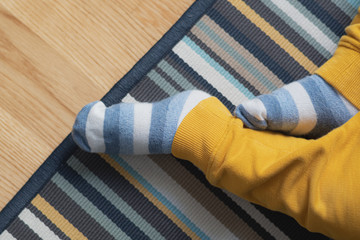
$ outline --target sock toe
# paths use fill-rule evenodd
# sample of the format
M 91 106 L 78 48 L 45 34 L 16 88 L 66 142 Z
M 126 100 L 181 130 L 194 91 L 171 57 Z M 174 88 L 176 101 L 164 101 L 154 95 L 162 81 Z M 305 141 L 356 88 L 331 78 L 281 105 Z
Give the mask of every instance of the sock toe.
M 236 107 L 235 112 L 234 111 L 235 116 L 241 119 L 248 128 L 262 130 L 266 129 L 268 126 L 268 124 L 266 120 L 267 116 L 266 115 L 266 109 L 260 99 L 256 98 L 255 99 L 247 101 L 240 105 Z
M 103 135 L 103 123 L 104 115 L 106 107 L 101 101 L 95 101 L 85 106 L 78 114 L 74 123 L 72 131 L 72 135 L 73 139 L 78 146 L 82 149 L 89 152 L 105 152 L 105 147 Z
M 89 152 L 90 150 L 86 137 L 86 121 L 90 110 L 96 102 L 93 102 L 88 104 L 84 107 L 81 110 L 77 115 L 73 126 L 71 135 L 76 144 L 82 149 Z
M 260 130 L 264 130 L 267 128 L 267 124 L 266 120 L 262 119 L 258 119 L 253 113 L 249 113 L 244 106 L 245 105 L 239 105 L 235 110 L 235 116 L 242 120 L 243 122 L 248 128 L 253 129 Z

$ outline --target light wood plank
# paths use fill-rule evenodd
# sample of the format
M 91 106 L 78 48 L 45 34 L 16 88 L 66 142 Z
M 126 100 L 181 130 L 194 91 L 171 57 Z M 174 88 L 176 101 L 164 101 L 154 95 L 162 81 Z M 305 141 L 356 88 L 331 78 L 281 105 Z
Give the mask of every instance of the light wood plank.
M 55 1 L 37 0 L 31 1 L 21 0 L 17 1 L 5 0 L 0 3 L 0 211 L 70 131 L 76 114 L 86 103 L 99 99 L 149 50 L 186 10 L 194 0 L 169 1 L 163 0 L 102 1 L 98 0 L 84 1 Z
M 94 82 L 100 90 L 106 91 L 137 62 L 140 57 L 159 39 L 189 6 L 194 1 L 190 0 L 180 1 L 158 0 L 147 1 L 139 0 L 126 1 L 111 0 L 103 1 L 99 0 L 75 1 L 19 0 L 21 1 L 6 1 L 3 5 L 15 16 L 43 39 L 52 47 L 70 61 L 75 63 L 89 79 L 89 81 Z

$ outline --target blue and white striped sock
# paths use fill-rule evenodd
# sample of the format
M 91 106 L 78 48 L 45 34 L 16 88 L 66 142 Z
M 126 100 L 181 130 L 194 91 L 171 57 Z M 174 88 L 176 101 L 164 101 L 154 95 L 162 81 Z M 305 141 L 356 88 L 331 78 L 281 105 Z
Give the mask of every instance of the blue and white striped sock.
M 186 115 L 200 102 L 211 96 L 204 92 L 195 90 L 186 91 L 158 102 L 152 103 L 120 103 L 107 107 L 100 101 L 93 102 L 85 106 L 79 113 L 74 124 L 72 134 L 74 141 L 84 150 L 90 152 L 103 152 L 111 154 L 150 154 L 171 153 L 171 148 L 174 136 L 178 127 Z
M 326 134 L 335 128 L 343 124 L 359 111 L 338 92 L 320 77 L 316 75 L 311 75 L 300 80 L 284 86 L 270 94 L 260 96 L 256 98 L 243 103 L 235 108 L 235 115 L 241 119 L 247 127 L 252 129 L 281 131 L 290 135 L 299 136 L 305 136 L 311 138 L 317 138 Z

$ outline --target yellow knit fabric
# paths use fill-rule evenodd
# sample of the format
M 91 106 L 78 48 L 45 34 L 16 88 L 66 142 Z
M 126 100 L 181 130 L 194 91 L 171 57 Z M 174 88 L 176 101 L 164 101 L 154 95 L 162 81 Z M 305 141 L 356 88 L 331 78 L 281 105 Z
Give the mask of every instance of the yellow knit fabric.
M 184 119 L 176 133 L 173 143 L 172 152 L 174 156 L 190 161 L 203 171 L 211 184 L 228 190 L 243 198 L 273 210 L 282 212 L 293 217 L 302 225 L 311 231 L 319 232 L 336 239 L 358 239 L 360 235 L 360 144 L 360 114 L 358 114 L 346 124 L 320 139 L 316 140 L 309 140 L 282 135 L 278 133 L 263 131 L 256 131 L 244 128 L 241 120 L 233 117 L 223 104 L 215 98 L 211 97 L 199 103 Z
M 203 171 L 210 182 L 214 185 L 228 190 L 243 198 L 273 210 L 282 212 L 293 217 L 302 225 L 311 231 L 319 232 L 336 239 L 360 239 L 360 113 L 345 124 L 318 140 L 309 140 L 282 135 L 278 133 L 263 131 L 257 131 L 244 128 L 241 120 L 234 117 L 217 98 L 211 97 L 201 102 L 186 116 L 176 132 L 172 147 L 173 156 L 190 161 Z M 360 10 L 350 26 L 346 28 L 346 35 L 341 38 L 338 48 L 333 57 L 315 72 L 333 86 L 360 110 Z
M 358 13 L 351 23 L 345 30 L 346 34 L 341 38 L 333 57 L 317 70 L 315 73 L 321 76 L 325 80 L 339 91 L 348 100 L 360 110 L 360 7 Z

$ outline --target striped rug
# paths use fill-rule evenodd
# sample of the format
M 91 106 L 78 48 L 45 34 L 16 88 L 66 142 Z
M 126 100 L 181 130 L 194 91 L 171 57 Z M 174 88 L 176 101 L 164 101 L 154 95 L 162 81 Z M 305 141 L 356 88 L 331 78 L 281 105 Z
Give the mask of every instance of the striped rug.
M 228 239 L 327 239 L 322 235 L 309 232 L 301 227 L 291 218 L 245 201 L 227 192 L 211 186 L 200 171 L 191 164 L 168 155 L 141 156 L 137 157 L 90 154 L 77 149 L 69 136 L 56 150 L 0 214 L 0 239 Z M 201 89 L 219 98 L 230 110 L 243 101 L 264 93 L 269 93 L 285 84 L 312 73 L 331 56 L 344 29 L 350 22 L 360 4 L 360 0 L 227 0 L 200 0 L 195 3 L 174 26 L 102 100 L 108 106 L 120 101 L 131 102 L 156 101 L 189 89 Z

